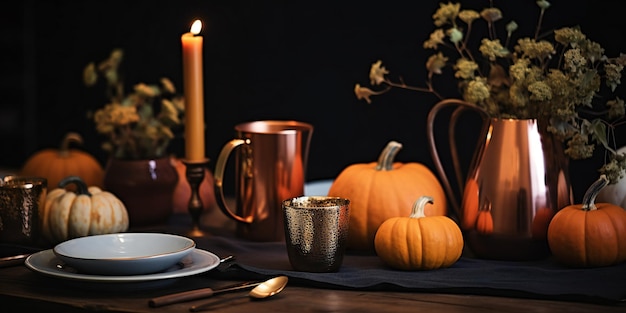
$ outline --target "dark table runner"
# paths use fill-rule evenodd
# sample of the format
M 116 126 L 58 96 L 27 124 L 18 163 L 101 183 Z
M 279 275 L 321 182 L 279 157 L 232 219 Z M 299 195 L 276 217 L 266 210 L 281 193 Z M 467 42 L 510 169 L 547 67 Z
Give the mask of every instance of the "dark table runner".
M 452 266 L 448 268 L 426 271 L 398 271 L 385 266 L 377 256 L 358 254 L 348 251 L 345 256 L 341 269 L 335 273 L 312 273 L 293 271 L 289 263 L 284 242 L 253 242 L 223 235 L 217 236 L 194 238 L 198 248 L 209 251 L 221 257 L 233 255 L 236 259 L 204 274 L 212 278 L 228 280 L 257 280 L 279 275 L 287 275 L 290 279 L 290 283 L 313 287 L 341 289 L 404 291 L 468 294 L 571 301 L 626 306 L 626 263 L 608 267 L 581 269 L 563 267 L 550 259 L 535 261 L 518 262 L 489 260 L 463 257 Z M 183 233 L 190 227 L 187 215 L 182 215 L 166 228 L 152 231 Z M 37 251 L 23 247 L 0 244 L 0 253 L 5 256 Z
M 384 290 L 429 292 L 505 296 L 523 298 L 547 299 L 608 304 L 626 304 L 626 263 L 609 267 L 582 269 L 567 268 L 557 264 L 551 259 L 536 261 L 519 262 L 487 260 L 463 257 L 451 267 L 428 271 L 398 271 L 385 266 L 376 255 L 346 254 L 340 271 L 335 273 L 310 273 L 293 271 L 289 263 L 284 242 L 263 243 L 246 241 L 233 238 L 215 236 L 207 238 L 196 239 L 197 247 L 213 252 L 219 256 L 234 255 L 237 260 L 206 274 L 221 279 L 262 279 L 277 275 L 287 275 L 294 283 L 315 287 L 363 290 Z

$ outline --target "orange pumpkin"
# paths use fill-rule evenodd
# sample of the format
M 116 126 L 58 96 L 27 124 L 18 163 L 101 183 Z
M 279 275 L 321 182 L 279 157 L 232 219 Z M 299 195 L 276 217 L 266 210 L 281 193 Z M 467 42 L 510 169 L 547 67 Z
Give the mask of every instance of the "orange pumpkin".
M 446 198 L 443 188 L 434 174 L 425 165 L 418 163 L 406 163 L 394 162 L 394 158 L 402 146 L 400 143 L 391 140 L 382 152 L 377 162 L 354 164 L 345 168 L 331 184 L 328 195 L 347 198 L 351 200 L 351 207 L 349 231 L 347 245 L 348 249 L 374 251 L 374 237 L 379 226 L 386 220 L 393 217 L 407 216 L 417 194 L 431 195 L 434 200 L 434 205 L 427 207 L 425 212 L 426 216 L 441 215 L 446 215 Z
M 493 218 L 492 216 L 490 207 L 484 209 L 479 211 L 477 218 L 476 225 L 476 231 L 482 234 L 489 234 L 493 233 L 493 229 L 494 227 L 493 222 Z
M 554 215 L 554 211 L 550 208 L 544 207 L 538 209 L 535 214 L 533 218 L 531 231 L 532 233 L 532 238 L 539 239 L 545 239 L 547 236 L 547 232 L 550 222 Z
M 409 217 L 396 217 L 388 219 L 380 225 L 375 237 L 375 249 L 377 254 L 386 265 L 401 270 L 429 270 L 451 266 L 459 259 L 463 251 L 464 241 L 460 228 L 453 220 L 446 216 L 426 216 L 424 212 L 426 204 L 433 204 L 433 198 L 424 195 L 413 204 L 412 212 Z
M 479 199 L 479 192 L 478 185 L 475 179 L 469 178 L 464 189 L 462 207 L 462 212 L 461 225 L 464 230 L 469 230 L 475 228 L 476 220 L 478 215 Z
M 59 149 L 45 149 L 35 153 L 27 160 L 21 170 L 21 175 L 26 176 L 37 176 L 47 178 L 49 189 L 56 188 L 61 180 L 69 176 L 77 176 L 81 178 L 83 182 L 89 186 L 103 187 L 104 170 L 98 161 L 90 154 L 78 149 L 71 149 L 70 144 L 75 143 L 82 144 L 83 140 L 79 134 L 71 132 L 66 135 L 62 141 Z M 75 186 L 70 186 L 69 190 L 74 190 Z
M 626 261 L 626 211 L 621 207 L 608 203 L 595 203 L 595 199 L 599 191 L 608 184 L 608 180 L 603 174 L 599 180 L 592 184 L 584 195 L 582 204 L 576 204 L 565 207 L 556 213 L 549 224 L 547 236 L 549 246 L 556 260 L 562 264 L 574 267 L 595 267 L 612 265 Z
M 170 160 L 172 165 L 177 171 L 179 179 L 173 195 L 173 213 L 189 213 L 188 208 L 189 202 L 191 195 L 191 188 L 186 177 L 186 165 L 179 159 L 175 157 L 171 157 Z M 206 167 L 204 178 L 199 188 L 199 194 L 205 211 L 216 205 L 216 201 L 214 191 L 214 179 L 212 173 Z

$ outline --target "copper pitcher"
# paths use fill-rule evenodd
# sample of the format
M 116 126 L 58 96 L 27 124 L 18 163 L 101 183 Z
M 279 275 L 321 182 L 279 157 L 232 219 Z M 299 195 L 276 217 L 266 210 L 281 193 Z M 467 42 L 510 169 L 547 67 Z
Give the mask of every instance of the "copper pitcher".
M 216 198 L 218 205 L 224 214 L 237 222 L 236 233 L 238 237 L 255 241 L 281 241 L 285 239 L 282 208 L 282 200 L 304 195 L 304 187 L 309 147 L 314 127 L 306 122 L 268 120 L 242 123 L 235 126 L 236 136 L 223 146 L 218 158 L 214 174 Z M 234 212 L 226 203 L 223 187 L 225 167 L 230 156 L 235 150 L 235 192 L 236 208 Z
M 447 193 L 470 250 L 476 256 L 482 258 L 508 260 L 526 260 L 541 259 L 550 255 L 547 243 L 547 229 L 552 216 L 560 209 L 574 202 L 568 172 L 568 160 L 565 155 L 561 142 L 546 131 L 546 126 L 535 119 L 500 119 L 488 117 L 485 111 L 474 105 L 460 100 L 449 99 L 437 103 L 428 114 L 427 130 L 430 152 L 443 185 Z M 455 141 L 455 127 L 457 119 L 467 109 L 471 109 L 483 116 L 483 126 L 476 149 L 465 178 L 463 177 Z M 442 108 L 451 106 L 455 108 L 450 117 L 448 133 L 450 152 L 462 201 L 455 199 L 448 177 L 440 159 L 435 141 L 434 124 L 437 115 Z

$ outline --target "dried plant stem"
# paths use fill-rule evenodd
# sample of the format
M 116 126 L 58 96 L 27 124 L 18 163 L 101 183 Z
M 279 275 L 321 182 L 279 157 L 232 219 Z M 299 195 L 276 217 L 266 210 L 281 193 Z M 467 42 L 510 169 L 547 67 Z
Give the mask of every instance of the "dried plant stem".
M 536 29 L 535 35 L 534 39 L 537 40 L 539 36 L 540 29 L 542 24 L 543 17 L 544 15 L 545 9 L 542 8 L 540 12 L 540 14 Z

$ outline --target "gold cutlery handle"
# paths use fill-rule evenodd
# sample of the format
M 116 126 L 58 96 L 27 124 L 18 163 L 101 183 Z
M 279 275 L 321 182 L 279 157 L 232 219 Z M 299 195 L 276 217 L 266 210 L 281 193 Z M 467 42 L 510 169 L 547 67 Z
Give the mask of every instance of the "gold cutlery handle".
M 214 290 L 211 288 L 202 288 L 200 289 L 166 295 L 150 299 L 148 303 L 150 307 L 159 307 L 171 304 L 209 297 L 214 294 Z
M 243 283 L 239 283 L 235 285 L 228 286 L 220 289 L 204 288 L 193 290 L 177 293 L 166 295 L 150 299 L 148 303 L 150 307 L 159 307 L 171 304 L 206 298 L 214 295 L 214 294 L 238 290 L 251 288 L 259 285 L 262 282 L 245 282 Z

